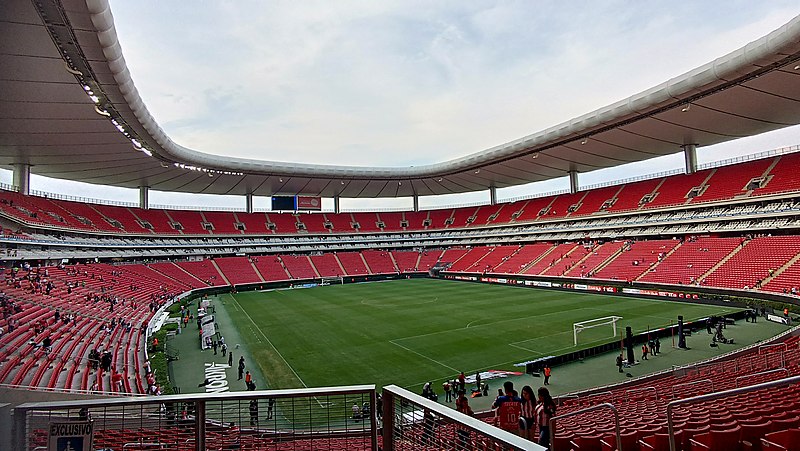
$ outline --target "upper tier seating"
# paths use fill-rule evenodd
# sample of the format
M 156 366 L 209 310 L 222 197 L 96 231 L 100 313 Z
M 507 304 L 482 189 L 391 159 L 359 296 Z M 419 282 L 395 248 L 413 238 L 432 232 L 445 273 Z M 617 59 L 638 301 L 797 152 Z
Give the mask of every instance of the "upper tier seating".
M 711 170 L 705 170 L 690 174 L 676 175 L 664 178 L 662 183 L 655 191 L 656 195 L 653 201 L 647 204 L 645 208 L 650 208 L 663 207 L 686 204 L 693 199 L 688 196 L 693 187 L 700 187 L 703 183 L 711 174 Z
M 403 218 L 403 212 L 381 212 L 379 215 L 380 220 L 384 223 L 384 231 L 388 232 L 393 231 L 401 231 L 405 229 L 401 225 Z
M 382 230 L 377 226 L 379 218 L 377 213 L 352 213 L 353 221 L 359 225 L 358 231 L 363 232 L 378 232 Z
M 207 212 L 203 212 L 204 219 L 213 226 L 213 234 L 227 234 L 234 235 L 241 234 L 244 232 L 236 228 L 236 224 L 240 222 L 237 217 L 237 213 L 209 211 Z
M 793 153 L 777 157 L 778 161 L 770 171 L 768 176 L 768 180 L 765 186 L 755 190 L 754 195 L 760 195 L 771 194 L 785 192 L 796 192 L 800 183 L 800 173 L 797 169 L 800 165 L 800 153 Z
M 173 222 L 169 216 L 167 210 L 148 210 L 136 208 L 131 208 L 129 209 L 134 215 L 140 224 L 158 234 L 173 235 L 182 233 L 181 231 L 173 226 Z
M 194 211 L 168 210 L 170 211 L 165 211 L 172 221 L 174 223 L 180 224 L 182 233 L 193 235 L 198 235 L 209 234 L 211 231 L 205 228 L 203 224 L 207 223 L 201 212 Z
M 251 234 L 266 234 L 273 232 L 267 228 L 268 218 L 264 213 L 241 213 L 237 212 L 236 215 L 239 220 L 245 227 L 244 233 Z
M 690 204 L 695 205 L 778 193 L 797 192 L 800 182 L 796 169 L 800 164 L 800 153 L 794 153 L 700 171 L 689 175 L 676 175 L 598 188 L 573 194 L 566 193 L 501 204 L 415 212 L 371 213 L 256 213 L 198 212 L 178 210 L 143 210 L 138 208 L 88 204 L 20 195 L 14 192 L 0 191 L 0 214 L 28 225 L 69 230 L 133 234 L 186 235 L 296 234 L 301 233 L 325 234 L 334 233 L 342 234 L 468 228 L 582 217 L 596 214 L 650 209 Z M 763 178 L 763 187 L 749 186 L 751 180 Z M 243 224 L 243 230 L 236 224 Z

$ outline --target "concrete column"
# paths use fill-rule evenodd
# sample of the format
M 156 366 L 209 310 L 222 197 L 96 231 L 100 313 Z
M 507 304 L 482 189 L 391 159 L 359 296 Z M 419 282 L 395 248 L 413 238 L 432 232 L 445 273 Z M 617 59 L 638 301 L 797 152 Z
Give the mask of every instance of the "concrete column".
M 569 172 L 568 170 L 570 192 L 571 194 L 575 194 L 578 190 L 579 185 L 578 184 L 578 178 L 577 171 L 575 170 L 570 170 Z
M 697 144 L 687 144 L 682 146 L 684 151 L 685 163 L 685 174 L 694 174 L 697 170 L 697 156 L 696 152 Z
M 489 189 L 490 199 L 490 204 L 492 205 L 496 205 L 497 203 L 497 196 L 496 187 L 492 185 Z
M 414 194 L 412 198 L 413 200 L 413 210 L 414 212 L 418 212 L 419 210 L 419 196 L 416 194 Z
M 139 208 L 144 209 L 149 209 L 149 186 L 139 186 Z
M 13 185 L 17 188 L 19 193 L 27 196 L 30 192 L 30 164 L 26 163 L 14 163 L 13 166 Z
M 338 196 L 334 196 L 333 201 L 334 199 L 334 213 L 339 214 L 341 210 L 340 209 L 340 196 L 336 195 Z
M 253 194 L 251 193 L 246 193 L 246 212 L 249 213 L 253 213 L 254 209 L 253 206 Z

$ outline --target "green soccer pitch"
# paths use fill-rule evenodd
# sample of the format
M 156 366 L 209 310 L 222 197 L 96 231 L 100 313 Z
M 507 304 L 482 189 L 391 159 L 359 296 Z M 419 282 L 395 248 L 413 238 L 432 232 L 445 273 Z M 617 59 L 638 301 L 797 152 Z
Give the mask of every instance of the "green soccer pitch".
M 220 295 L 219 299 L 238 328 L 244 342 L 265 375 L 271 388 L 287 388 L 375 383 L 379 386 L 392 384 L 415 389 L 427 381 L 452 377 L 463 369 L 467 374 L 490 369 L 521 371 L 512 364 L 548 355 L 558 355 L 613 339 L 610 325 L 594 329 L 588 339 L 579 334 L 579 347 L 573 346 L 573 323 L 613 315 L 624 317 L 618 324 L 618 340 L 625 326 L 631 326 L 634 334 L 676 323 L 677 315 L 683 315 L 687 321 L 732 312 L 738 309 L 660 300 L 428 279 L 414 279 L 297 289 Z

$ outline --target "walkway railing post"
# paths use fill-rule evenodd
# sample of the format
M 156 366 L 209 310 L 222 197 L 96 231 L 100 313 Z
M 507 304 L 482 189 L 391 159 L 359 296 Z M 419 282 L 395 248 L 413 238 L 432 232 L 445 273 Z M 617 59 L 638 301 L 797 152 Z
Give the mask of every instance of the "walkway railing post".
M 196 449 L 201 450 L 205 450 L 206 448 L 205 440 L 206 418 L 206 404 L 204 400 L 197 400 L 195 403 L 196 416 L 195 417 L 195 437 Z
M 384 389 L 382 393 L 383 411 L 382 415 L 383 419 L 382 427 L 383 447 L 383 451 L 393 451 L 394 415 L 394 408 L 395 396 L 390 392 Z

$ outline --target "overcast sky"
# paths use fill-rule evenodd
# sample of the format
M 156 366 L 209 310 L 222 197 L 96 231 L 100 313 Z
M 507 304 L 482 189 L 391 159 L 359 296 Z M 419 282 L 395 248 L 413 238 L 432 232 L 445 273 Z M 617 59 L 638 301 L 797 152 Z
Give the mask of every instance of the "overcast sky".
M 186 2 L 171 0 L 111 0 L 111 5 L 122 49 L 134 81 L 150 112 L 176 143 L 204 152 L 248 158 L 299 162 L 378 166 L 403 166 L 427 164 L 464 155 L 530 134 L 635 94 L 725 54 L 776 29 L 800 12 L 796 1 L 571 1 L 276 1 L 253 0 Z M 701 163 L 800 143 L 800 127 L 791 128 L 697 151 Z M 684 160 L 677 155 L 646 162 L 582 175 L 582 185 L 679 168 Z M 90 197 L 136 201 L 138 192 L 33 178 L 31 188 Z M 151 192 L 151 203 L 244 206 L 243 198 L 187 196 Z M 566 178 L 534 185 L 498 190 L 501 199 L 567 188 Z M 487 200 L 487 192 L 421 199 L 422 207 Z M 376 208 L 412 205 L 409 199 L 342 202 L 344 207 Z

